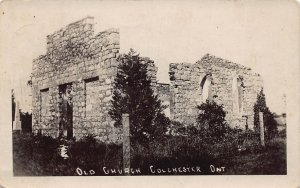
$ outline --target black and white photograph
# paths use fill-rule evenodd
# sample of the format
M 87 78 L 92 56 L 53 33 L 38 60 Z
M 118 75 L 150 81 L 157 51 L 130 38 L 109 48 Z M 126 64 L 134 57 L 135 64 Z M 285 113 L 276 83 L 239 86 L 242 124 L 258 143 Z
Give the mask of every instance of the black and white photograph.
M 299 114 L 299 55 L 300 51 L 299 4 L 294 1 L 113 1 L 11 1 L 0 2 L 0 54 L 2 99 L 7 106 L 1 108 L 1 150 L 5 150 L 0 166 L 7 160 L 11 161 L 1 168 L 0 185 L 14 188 L 14 179 L 30 178 L 44 178 L 50 183 L 46 187 L 55 182 L 51 177 L 59 177 L 59 183 L 65 179 L 76 184 L 71 178 L 94 176 L 93 180 L 104 183 L 101 178 L 121 178 L 125 181 L 163 176 L 159 181 L 167 187 L 184 187 L 184 178 L 193 178 L 193 186 L 187 183 L 185 187 L 197 187 L 204 178 L 214 179 L 225 177 L 243 182 L 242 177 L 265 178 L 278 186 L 295 187 L 300 186 L 296 177 L 299 172 Z M 248 178 L 243 186 L 266 187 L 261 178 L 256 182 Z M 29 185 L 36 179 L 27 179 L 29 187 L 41 187 L 36 184 Z M 149 186 L 149 179 L 140 185 Z M 3 170 L 9 169 L 10 178 Z M 182 178 L 179 183 L 173 178 Z M 218 186 L 227 187 L 225 183 Z

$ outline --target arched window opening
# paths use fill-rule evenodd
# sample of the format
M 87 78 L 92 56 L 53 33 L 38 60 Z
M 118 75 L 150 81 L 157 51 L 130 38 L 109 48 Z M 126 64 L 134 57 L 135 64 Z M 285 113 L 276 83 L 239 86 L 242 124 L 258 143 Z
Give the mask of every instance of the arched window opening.
M 205 100 L 210 100 L 211 90 L 211 79 L 209 75 L 206 75 L 202 80 L 200 84 L 201 90 L 201 102 L 204 103 L 207 101 Z

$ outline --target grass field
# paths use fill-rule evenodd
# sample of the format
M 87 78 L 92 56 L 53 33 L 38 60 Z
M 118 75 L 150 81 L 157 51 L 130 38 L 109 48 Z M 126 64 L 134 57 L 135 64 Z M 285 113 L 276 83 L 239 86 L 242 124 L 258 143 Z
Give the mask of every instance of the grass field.
M 283 175 L 287 173 L 286 164 L 286 140 L 282 138 L 276 138 L 268 143 L 265 148 L 253 153 L 244 152 L 239 155 L 223 159 L 219 159 L 219 163 L 225 164 L 228 168 L 224 174 L 244 174 L 261 175 L 265 174 L 266 175 Z
M 190 139 L 184 142 L 176 140 L 172 138 L 165 143 L 169 144 L 160 143 L 156 143 L 147 151 L 141 147 L 134 147 L 134 149 L 139 150 L 138 154 L 133 155 L 131 162 L 132 168 L 141 168 L 141 173 L 135 175 L 159 175 L 151 173 L 149 167 L 150 165 L 164 169 L 192 166 L 200 166 L 202 173 L 188 172 L 183 173 L 175 172 L 169 173 L 166 175 L 210 175 L 214 174 L 239 175 L 247 175 L 245 174 L 257 175 L 286 174 L 286 141 L 285 136 L 278 136 L 266 142 L 266 146 L 264 148 L 257 146 L 252 146 L 242 151 L 238 151 L 230 145 L 221 144 L 209 145 L 190 144 Z M 88 175 L 107 175 L 102 169 L 105 167 L 111 169 L 122 169 L 122 145 L 100 143 L 92 138 L 88 138 L 77 141 L 63 141 L 49 137 L 41 136 L 35 136 L 27 134 L 13 135 L 13 164 L 14 176 L 60 176 L 65 175 L 69 176 L 78 175 L 77 167 L 86 171 Z M 64 159 L 59 155 L 58 148 L 63 143 L 69 146 L 68 154 L 70 158 Z M 210 165 L 217 167 L 225 167 L 224 171 L 217 173 L 211 171 Z M 88 171 L 92 169 L 95 173 L 90 174 Z M 108 175 L 120 175 L 119 173 L 113 174 Z

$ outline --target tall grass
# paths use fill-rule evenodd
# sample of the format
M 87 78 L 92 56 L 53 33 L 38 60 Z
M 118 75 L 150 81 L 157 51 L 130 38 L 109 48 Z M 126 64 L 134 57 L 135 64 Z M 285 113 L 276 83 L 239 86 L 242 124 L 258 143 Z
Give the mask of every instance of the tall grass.
M 96 171 L 96 175 L 104 175 L 102 169 L 104 165 L 111 168 L 122 168 L 122 146 L 115 144 L 107 144 L 97 141 L 91 137 L 86 137 L 78 141 L 72 140 L 55 139 L 51 137 L 38 135 L 27 134 L 13 135 L 13 151 L 14 175 L 21 176 L 45 176 L 78 175 L 76 171 L 77 168 Z M 70 158 L 64 159 L 59 152 L 59 147 L 63 144 L 69 147 L 67 154 Z
M 209 168 L 210 164 L 227 166 L 225 174 L 286 174 L 286 150 L 285 135 L 281 134 L 277 137 L 267 141 L 264 148 L 260 146 L 258 135 L 253 132 L 240 132 L 238 131 L 230 133 L 217 141 L 213 138 L 198 135 L 186 136 L 166 136 L 156 140 L 146 143 L 131 142 L 131 167 L 140 169 L 142 173 L 136 175 L 151 175 L 149 168 L 151 166 L 162 168 L 170 168 L 196 166 L 201 166 L 203 174 L 212 174 Z M 94 170 L 96 175 L 105 175 L 102 169 L 104 167 L 115 169 L 122 169 L 122 145 L 104 143 L 98 141 L 91 136 L 85 137 L 77 141 L 71 140 L 56 139 L 47 136 L 26 134 L 13 135 L 13 149 L 14 175 L 21 176 L 44 176 L 79 175 L 76 171 L 77 167 L 83 170 Z M 64 159 L 59 153 L 60 145 L 68 146 L 67 159 Z M 179 175 L 183 173 L 173 172 L 167 175 Z M 183 175 L 195 174 L 191 172 Z

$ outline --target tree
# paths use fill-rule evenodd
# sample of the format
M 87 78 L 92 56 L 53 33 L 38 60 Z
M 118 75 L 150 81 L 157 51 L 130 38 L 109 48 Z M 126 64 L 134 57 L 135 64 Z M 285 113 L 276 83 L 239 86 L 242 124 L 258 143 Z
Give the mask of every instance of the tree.
M 206 134 L 211 137 L 220 138 L 224 136 L 229 127 L 228 126 L 225 119 L 226 113 L 223 108 L 224 108 L 223 105 L 219 105 L 214 101 L 212 101 L 206 100 L 206 102 L 201 104 L 198 108 L 200 111 L 200 113 L 197 119 L 198 126 L 200 127 L 201 132 Z
M 32 114 L 27 112 L 20 112 L 20 116 L 22 131 L 24 133 L 31 133 L 32 131 Z
M 119 62 L 118 71 L 114 84 L 112 103 L 112 107 L 108 114 L 115 120 L 115 126 L 118 127 L 122 125 L 122 113 L 129 113 L 130 125 L 130 131 L 132 140 L 146 142 L 161 136 L 166 132 L 169 120 L 163 113 L 163 107 L 160 101 L 151 88 L 151 81 L 147 74 L 147 70 L 148 62 L 144 62 L 135 51 L 131 49 L 128 54 L 118 57 Z
M 257 100 L 255 104 L 254 105 L 254 126 L 256 131 L 259 131 L 259 112 L 262 112 L 263 114 L 264 124 L 267 138 L 271 138 L 277 134 L 277 122 L 275 121 L 273 113 L 270 110 L 267 106 L 266 103 L 266 98 L 262 88 L 261 90 L 257 96 Z

